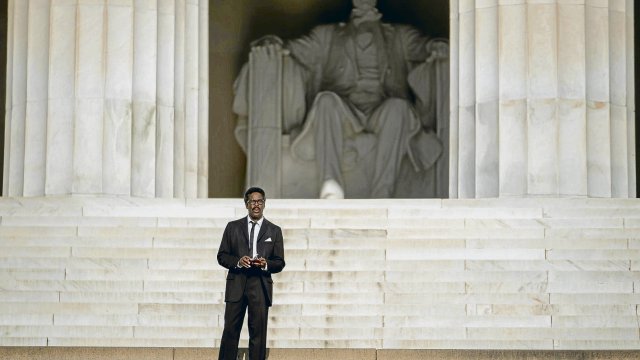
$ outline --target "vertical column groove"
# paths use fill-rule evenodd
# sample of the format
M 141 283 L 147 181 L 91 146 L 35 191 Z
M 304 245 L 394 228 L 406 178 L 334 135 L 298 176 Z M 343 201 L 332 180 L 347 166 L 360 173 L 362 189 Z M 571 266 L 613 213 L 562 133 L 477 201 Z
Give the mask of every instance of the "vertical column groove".
M 499 48 L 498 31 L 499 27 L 498 6 L 498 0 L 477 0 L 475 9 L 476 17 L 476 44 L 483 44 L 476 47 L 475 58 L 476 73 L 475 92 L 476 111 L 475 156 L 475 171 L 476 175 L 475 198 L 497 197 L 499 192 L 498 133 L 498 99 L 499 75 L 498 58 Z
M 476 139 L 475 118 L 476 99 L 475 86 L 475 0 L 462 0 L 460 4 L 459 20 L 460 24 L 460 52 L 459 75 L 459 83 L 464 85 L 460 88 L 459 107 L 459 133 L 458 190 L 459 197 L 466 198 L 474 198 L 476 185 L 475 158 Z
M 185 151 L 184 156 L 184 196 L 188 198 L 193 198 L 197 197 L 198 174 L 198 125 L 199 107 L 198 103 L 199 99 L 198 91 L 199 83 L 199 58 L 198 54 L 199 36 L 199 8 L 198 3 L 192 0 L 187 0 L 185 8 L 184 78 L 182 85 L 184 88 L 184 106 L 185 111 L 184 124 L 184 147 Z M 190 138 L 190 142 L 185 140 Z
M 627 36 L 626 49 L 627 85 L 627 120 L 628 124 L 627 129 L 627 150 L 628 172 L 629 177 L 628 186 L 628 197 L 633 198 L 637 197 L 636 184 L 636 149 L 635 128 L 636 124 L 635 95 L 635 87 L 634 83 L 635 79 L 635 50 L 634 45 L 635 41 L 634 30 L 635 23 L 634 16 L 634 7 L 635 5 L 633 0 L 627 0 L 625 5 L 627 22 L 626 32 Z
M 25 133 L 26 104 L 27 88 L 27 71 L 26 60 L 28 55 L 27 44 L 27 36 L 29 19 L 28 14 L 28 1 L 13 1 L 13 27 L 11 36 L 13 41 L 12 68 L 13 77 L 11 96 L 12 94 L 11 119 L 7 128 L 10 140 L 5 143 L 9 158 L 8 165 L 8 171 L 3 174 L 8 178 L 6 196 L 23 196 L 24 182 Z
M 198 166 L 197 197 L 204 198 L 208 197 L 208 146 L 208 137 L 209 129 L 208 125 L 209 119 L 208 113 L 209 85 L 208 78 L 209 70 L 208 51 L 206 51 L 209 42 L 208 37 L 209 26 L 208 23 L 208 1 L 199 1 L 199 40 L 198 51 L 199 59 L 198 94 L 199 96 L 198 103 Z
M 460 25 L 459 16 L 459 0 L 450 1 L 450 45 L 450 83 L 450 128 L 449 151 L 449 198 L 458 198 L 459 190 L 459 186 L 458 171 L 459 167 L 458 163 L 459 153 L 459 90 L 460 86 L 459 75 L 460 54 L 459 47 L 460 42 L 459 29 Z
M 185 144 L 184 140 L 185 132 L 184 71 L 185 65 L 184 61 L 185 41 L 185 0 L 176 0 L 175 49 L 175 80 L 174 84 L 175 88 L 174 97 L 175 95 L 174 140 L 174 197 L 185 197 Z
M 610 76 L 609 80 L 610 94 L 610 114 L 611 172 L 611 197 L 628 197 L 628 186 L 627 133 L 627 94 L 626 80 L 627 76 L 626 57 L 626 18 L 624 1 L 616 0 L 609 3 L 609 70 Z
M 7 42 L 7 62 L 6 79 L 5 118 L 5 126 L 3 134 L 4 138 L 3 167 L 3 176 L 2 193 L 5 197 L 9 195 L 9 179 L 11 139 L 11 131 L 13 108 L 13 55 L 14 44 L 13 37 L 14 33 L 13 29 L 14 25 L 14 15 L 15 0 L 9 0 L 7 9 L 8 13 L 7 26 L 8 31 Z
M 174 56 L 175 46 L 176 4 L 174 0 L 159 0 L 158 5 L 158 37 L 157 93 L 157 107 L 156 118 L 157 125 L 156 132 L 156 197 L 173 197 L 174 191 L 174 118 L 175 60 Z

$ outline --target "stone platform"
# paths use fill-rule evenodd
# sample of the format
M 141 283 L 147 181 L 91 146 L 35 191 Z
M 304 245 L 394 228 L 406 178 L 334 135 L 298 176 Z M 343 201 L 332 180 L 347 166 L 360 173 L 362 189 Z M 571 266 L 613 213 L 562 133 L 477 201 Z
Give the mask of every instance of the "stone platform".
M 640 358 L 640 352 L 631 350 L 607 351 L 572 351 L 550 350 L 546 351 L 532 350 L 436 350 L 350 349 L 272 349 L 268 355 L 270 360 L 410 360 L 420 359 L 441 360 L 492 360 L 496 359 L 507 360 L 634 360 Z M 4 360 L 137 360 L 208 360 L 217 359 L 218 353 L 216 348 L 122 348 L 46 347 L 36 348 L 14 347 L 0 347 L 0 357 Z M 239 360 L 247 360 L 246 352 L 239 355 Z
M 284 228 L 287 267 L 275 277 L 275 304 L 270 313 L 269 346 L 280 360 L 307 351 L 306 359 L 348 359 L 353 357 L 331 355 L 333 351 L 368 353 L 361 359 L 400 359 L 439 355 L 434 358 L 459 359 L 459 354 L 497 354 L 505 359 L 521 350 L 537 359 L 553 356 L 640 356 L 639 310 L 640 290 L 640 201 L 631 199 L 342 200 L 273 200 L 267 202 L 265 216 Z M 173 360 L 180 352 L 214 353 L 221 336 L 225 271 L 214 260 L 225 223 L 246 214 L 241 199 L 175 200 L 82 197 L 64 198 L 0 198 L 0 350 L 1 358 L 23 359 L 19 354 L 30 351 L 42 353 L 96 351 L 168 352 Z M 246 329 L 241 345 L 246 346 Z

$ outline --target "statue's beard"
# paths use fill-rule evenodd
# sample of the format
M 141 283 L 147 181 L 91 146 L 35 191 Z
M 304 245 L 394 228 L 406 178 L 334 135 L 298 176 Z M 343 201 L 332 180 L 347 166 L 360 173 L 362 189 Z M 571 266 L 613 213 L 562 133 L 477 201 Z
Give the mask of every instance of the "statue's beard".
M 358 26 L 362 23 L 372 21 L 378 21 L 382 16 L 375 7 L 374 7 L 364 9 L 362 8 L 355 8 L 352 10 L 351 17 L 352 21 Z

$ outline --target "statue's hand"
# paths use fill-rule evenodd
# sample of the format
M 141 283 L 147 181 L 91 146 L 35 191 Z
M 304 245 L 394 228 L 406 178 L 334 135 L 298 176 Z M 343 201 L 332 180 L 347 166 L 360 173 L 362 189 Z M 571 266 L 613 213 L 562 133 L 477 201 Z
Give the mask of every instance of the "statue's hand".
M 267 35 L 251 43 L 251 50 L 252 56 L 259 58 L 263 61 L 268 61 L 273 60 L 275 56 L 282 56 L 282 54 L 288 54 L 288 50 L 283 50 L 283 41 L 278 37 L 274 35 Z
M 272 45 L 276 45 L 283 46 L 283 41 L 278 36 L 274 35 L 266 35 L 264 36 L 251 42 L 250 46 L 252 47 L 250 48 Z
M 425 61 L 429 63 L 438 60 L 444 60 L 448 59 L 449 55 L 449 46 L 448 42 L 444 39 L 435 39 L 428 42 L 426 46 L 429 56 Z

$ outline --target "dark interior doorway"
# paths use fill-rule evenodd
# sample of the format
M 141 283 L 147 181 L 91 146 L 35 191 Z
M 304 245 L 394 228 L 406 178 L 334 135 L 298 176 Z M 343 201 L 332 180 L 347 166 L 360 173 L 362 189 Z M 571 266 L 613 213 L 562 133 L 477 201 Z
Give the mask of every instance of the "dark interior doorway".
M 234 138 L 233 131 L 237 120 L 232 112 L 232 93 L 233 81 L 248 58 L 250 42 L 265 35 L 272 34 L 284 39 L 296 38 L 306 34 L 316 25 L 348 21 L 352 6 L 352 0 L 236 0 L 232 1 L 220 0 L 211 0 L 210 5 L 210 118 L 209 197 L 236 197 L 241 195 L 245 185 L 245 177 L 246 157 Z M 413 25 L 428 36 L 449 38 L 449 0 L 379 0 L 377 6 L 385 22 Z

